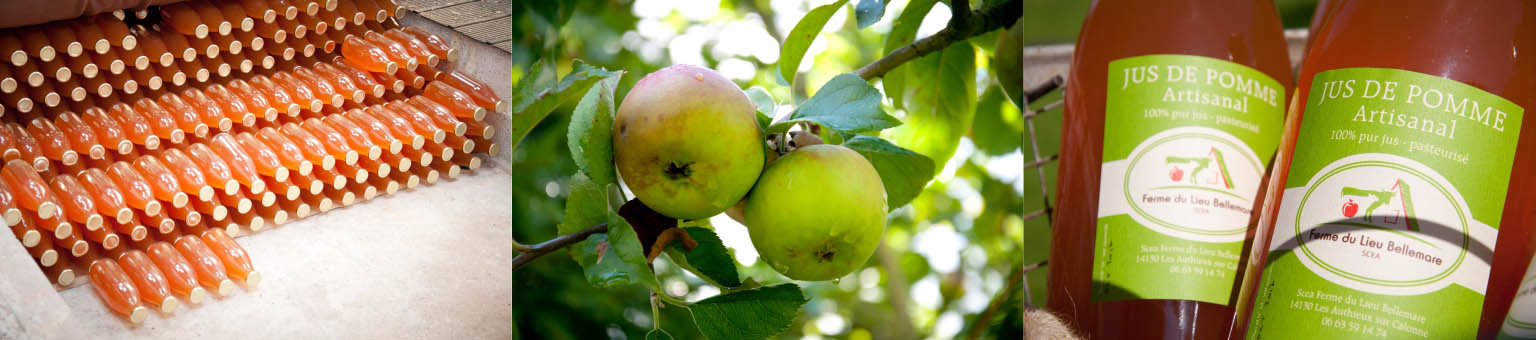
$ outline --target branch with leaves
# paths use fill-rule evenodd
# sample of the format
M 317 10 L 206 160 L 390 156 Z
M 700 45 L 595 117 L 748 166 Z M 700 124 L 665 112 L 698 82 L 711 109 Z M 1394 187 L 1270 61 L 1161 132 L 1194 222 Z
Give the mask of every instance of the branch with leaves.
M 608 228 L 608 223 L 600 223 L 574 233 L 562 235 L 545 242 L 530 246 L 525 246 L 527 250 L 519 249 L 522 253 L 513 258 L 513 269 L 516 270 L 538 258 L 555 251 L 577 243 L 582 241 L 593 234 L 607 232 Z
M 909 61 L 943 49 L 956 42 L 1001 28 L 1018 20 L 1022 13 L 1021 0 L 1012 0 L 986 9 L 974 11 L 955 10 L 947 26 L 939 32 L 897 49 L 872 63 L 854 72 L 863 79 L 870 80 L 881 77 L 891 70 Z M 968 0 L 952 0 L 952 5 L 956 8 L 969 9 Z

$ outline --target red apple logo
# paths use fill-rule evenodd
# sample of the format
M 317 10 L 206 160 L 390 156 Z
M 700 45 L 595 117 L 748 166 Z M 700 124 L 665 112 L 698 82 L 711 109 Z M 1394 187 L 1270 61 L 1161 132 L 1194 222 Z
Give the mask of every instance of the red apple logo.
M 1343 215 L 1347 218 L 1351 218 L 1355 216 L 1358 211 L 1359 205 L 1351 199 L 1342 205 L 1342 211 Z
M 1182 179 L 1184 174 L 1183 170 L 1176 166 L 1169 171 L 1169 176 L 1170 180 L 1174 182 L 1178 182 Z

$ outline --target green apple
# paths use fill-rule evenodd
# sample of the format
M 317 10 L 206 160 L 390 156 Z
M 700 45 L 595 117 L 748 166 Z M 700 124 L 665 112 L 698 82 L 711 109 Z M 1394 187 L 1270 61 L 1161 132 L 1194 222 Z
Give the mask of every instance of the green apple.
M 843 276 L 863 266 L 882 240 L 886 225 L 886 195 L 878 172 L 863 156 L 848 148 L 836 145 L 821 144 L 804 147 L 780 157 L 765 169 L 756 186 L 746 199 L 744 214 L 752 243 L 761 256 L 771 267 L 788 277 L 800 280 L 829 280 Z
M 713 70 L 689 65 L 673 65 L 651 73 L 635 84 L 620 105 L 613 126 L 613 148 L 618 171 L 625 183 L 641 202 L 656 212 L 676 219 L 698 219 L 716 215 L 741 200 L 753 186 L 762 170 L 764 161 L 764 138 L 756 122 L 755 105 L 740 88 Z

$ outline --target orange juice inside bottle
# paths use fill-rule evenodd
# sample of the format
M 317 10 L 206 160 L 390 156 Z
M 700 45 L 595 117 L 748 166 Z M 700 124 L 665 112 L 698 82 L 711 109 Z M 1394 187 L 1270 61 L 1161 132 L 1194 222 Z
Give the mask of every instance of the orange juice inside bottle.
M 120 161 L 110 165 L 104 171 L 117 187 L 122 190 L 124 201 L 127 205 L 144 212 L 148 216 L 158 216 L 162 207 L 155 197 L 156 192 L 152 185 L 128 162 Z
M 364 40 L 384 50 L 389 59 L 398 63 L 408 71 L 415 71 L 419 64 L 407 46 L 393 39 L 386 37 L 382 34 L 375 31 L 371 31 L 363 34 Z
M 128 223 L 134 218 L 133 210 L 128 207 L 126 195 L 122 189 L 103 171 L 97 168 L 90 168 L 78 174 L 78 178 L 81 185 L 93 198 L 97 208 L 97 212 L 105 216 L 110 216 L 118 223 Z
M 70 220 L 85 226 L 90 230 L 101 229 L 105 221 L 97 211 L 94 198 L 82 186 L 76 177 L 68 174 L 59 174 L 50 180 L 51 188 L 58 199 L 57 201 L 64 215 Z
M 77 57 L 84 53 L 84 46 L 73 30 L 67 25 L 57 21 L 30 28 L 45 30 L 51 44 L 57 50 L 61 50 L 65 51 L 67 56 L 72 57 Z
M 245 13 L 249 16 L 255 18 L 259 18 L 263 23 L 270 24 L 276 19 L 278 12 L 265 1 L 263 0 L 239 0 L 238 3 L 242 6 Z
M 202 92 L 207 98 L 218 105 L 224 116 L 221 118 L 239 122 L 243 125 L 249 126 L 254 124 L 256 117 L 240 98 L 234 94 L 226 87 L 220 84 L 211 84 L 204 88 Z M 229 130 L 230 127 L 221 126 L 221 130 Z
M 202 118 L 197 109 L 187 102 L 180 96 L 173 92 L 160 94 L 157 101 L 160 107 L 164 109 L 164 112 L 168 113 L 179 129 L 190 132 L 199 137 L 205 136 L 208 132 L 210 127 L 206 124 L 202 122 Z
M 138 290 L 129 277 L 117 263 L 109 259 L 97 259 L 91 263 L 88 273 L 91 280 L 93 289 L 111 311 L 129 319 L 134 324 L 142 323 L 148 317 L 148 310 L 140 305 Z
M 1262 185 L 1268 157 L 1274 155 L 1287 92 L 1291 84 L 1286 47 L 1275 5 L 1269 1 L 1167 1 L 1152 3 L 1107 0 L 1095 2 L 1080 33 L 1066 90 L 1057 210 L 1053 221 L 1047 306 L 1074 328 L 1095 339 L 1215 339 L 1225 337 L 1230 326 L 1244 241 Z M 1218 122 L 1243 122 L 1241 130 Z M 1186 259 L 1194 262 L 1182 264 L 1165 259 Z
M 388 52 L 381 48 L 373 44 L 355 36 L 349 36 L 342 43 L 341 50 L 345 60 L 350 64 L 365 70 L 373 72 L 393 73 L 398 69 L 399 64 L 388 57 Z
M 405 120 L 419 135 L 430 136 L 429 140 L 433 143 L 441 143 L 447 136 L 449 132 L 434 125 L 431 119 L 412 108 L 408 107 L 402 102 L 397 101 L 385 105 L 381 107 L 379 113 L 387 115 L 391 118 Z
M 199 15 L 198 11 L 192 7 L 189 3 L 176 3 L 162 6 L 161 7 L 161 14 L 165 21 L 169 26 L 182 35 L 201 37 L 205 37 L 208 35 L 210 28 Z
M 253 267 L 249 257 L 245 250 L 223 231 L 215 229 L 203 232 L 199 235 L 201 239 L 219 258 L 225 265 L 226 273 L 232 278 L 242 281 L 248 289 L 253 289 L 260 282 L 260 275 Z
M 440 79 L 448 85 L 469 95 L 473 99 L 477 106 L 489 108 L 498 112 L 505 111 L 506 103 L 498 98 L 493 89 L 488 85 L 466 74 L 458 71 L 448 72 L 448 76 Z
M 230 81 L 226 84 L 231 93 L 242 100 L 249 112 L 262 112 L 261 117 L 270 121 L 275 118 L 276 113 L 278 112 L 275 105 L 267 101 L 267 97 L 253 87 L 246 81 L 239 79 L 235 79 Z
M 125 154 L 133 150 L 133 143 L 128 137 L 117 121 L 107 115 L 106 111 L 98 107 L 94 107 L 81 112 L 83 113 L 78 118 L 82 123 L 93 131 L 99 141 L 105 146 L 114 147 L 119 154 Z
M 189 303 L 200 304 L 206 295 L 206 290 L 199 286 L 199 281 L 190 261 L 184 258 L 170 243 L 161 241 L 154 243 L 144 249 L 146 253 L 165 276 L 172 292 L 177 295 L 188 299 Z
M 212 200 L 214 188 L 209 182 L 209 177 L 185 152 L 177 148 L 167 148 L 158 155 L 176 177 L 184 193 L 195 196 L 198 201 Z
M 393 29 L 380 32 L 383 36 L 403 45 L 413 58 L 415 58 L 418 64 L 430 67 L 436 67 L 441 59 L 436 55 L 432 53 L 425 43 L 413 35 L 397 29 Z
M 449 109 L 440 105 L 433 101 L 424 97 L 418 96 L 402 101 L 401 109 L 409 111 L 412 116 L 416 116 L 418 120 L 424 118 L 437 128 L 448 132 L 454 136 L 463 136 L 466 132 L 468 125 L 461 121 L 451 113 Z
M 320 168 L 328 170 L 334 166 L 336 158 L 329 154 L 327 149 L 322 141 L 318 138 L 299 127 L 297 124 L 289 123 L 281 126 L 279 130 L 286 137 L 300 147 L 306 159 L 313 163 L 320 165 Z
M 105 157 L 106 151 L 105 147 L 101 145 L 93 129 L 80 119 L 80 117 L 71 112 L 60 112 L 56 117 L 56 122 L 55 126 L 66 136 L 70 144 L 77 153 L 85 154 L 94 159 L 100 159 Z
M 1334 2 L 1315 33 L 1305 59 L 1259 222 L 1238 305 L 1233 337 L 1300 338 L 1321 336 L 1337 328 L 1293 325 L 1352 324 L 1365 317 L 1390 327 L 1365 328 L 1371 338 L 1495 339 L 1521 281 L 1532 252 L 1531 175 L 1536 127 L 1523 119 L 1536 102 L 1536 65 L 1520 51 L 1536 50 L 1536 9 L 1519 0 L 1448 4 L 1425 1 L 1388 2 Z M 1310 302 L 1320 309 L 1356 308 L 1356 313 L 1335 315 L 1286 310 L 1285 306 Z M 1325 297 L 1348 293 L 1348 306 Z M 1347 186 L 1323 188 L 1317 196 L 1304 194 L 1335 183 Z M 1407 129 L 1410 120 L 1429 128 Z M 1364 160 L 1387 160 L 1387 167 Z
M 458 60 L 458 53 L 456 49 L 452 48 L 446 39 L 416 27 L 407 26 L 401 28 L 401 30 L 414 35 L 424 42 L 431 51 L 445 61 L 454 62 Z
M 280 71 L 273 74 L 271 80 L 281 89 L 285 91 L 302 107 L 313 112 L 318 112 L 320 108 L 324 105 L 323 101 L 318 98 L 316 93 L 306 84 L 294 77 L 289 73 Z
M 302 108 L 295 98 L 291 97 L 288 92 L 282 89 L 268 77 L 262 75 L 258 75 L 249 79 L 249 84 L 260 93 L 264 95 L 271 104 L 276 108 L 278 112 L 286 114 L 290 116 L 296 116 Z
M 58 211 L 58 206 L 48 185 L 38 174 L 30 164 L 21 160 L 11 160 L 0 171 L 0 180 L 4 180 L 7 186 L 14 190 L 16 200 L 22 208 L 33 211 L 41 218 L 52 218 Z
M 91 21 L 77 19 L 69 22 L 69 26 L 74 32 L 81 43 L 96 54 L 101 54 L 108 53 L 111 49 L 112 45 L 101 28 Z
M 188 2 L 196 12 L 202 23 L 206 23 L 210 28 L 209 30 L 215 32 L 219 35 L 229 35 L 234 28 L 233 24 L 230 19 L 224 17 L 223 12 L 209 2 L 205 1 L 195 1 L 193 2 Z
M 443 81 L 437 81 L 426 85 L 425 89 L 422 96 L 431 100 L 450 109 L 453 115 L 464 118 L 471 119 L 478 121 L 484 118 L 486 107 L 494 108 L 496 104 L 494 102 L 483 106 L 475 101 L 470 94 L 455 88 Z
M 186 153 L 203 171 L 207 177 L 207 181 L 212 184 L 217 188 L 222 189 L 225 194 L 233 194 L 239 190 L 239 182 L 235 180 L 228 164 L 203 143 L 193 143 L 186 147 Z
M 123 103 L 118 103 L 112 105 L 107 112 L 106 117 L 118 123 L 127 137 L 136 144 L 143 146 L 147 149 L 152 150 L 159 148 L 159 139 L 148 120 L 141 115 L 130 105 Z M 103 119 L 103 124 L 107 123 L 108 119 Z M 120 148 L 118 152 L 123 152 Z
M 25 50 L 31 57 L 40 61 L 51 61 L 55 59 L 56 55 L 56 51 L 49 41 L 47 34 L 43 30 L 31 29 L 25 29 L 27 30 L 11 31 L 19 34 Z
M 310 118 L 315 122 L 311 123 L 307 121 L 306 124 L 321 124 L 339 134 L 351 149 L 357 151 L 368 159 L 375 161 L 384 149 L 372 143 L 365 130 L 352 124 L 348 121 L 337 119 L 341 115 L 331 115 L 322 120 Z
M 346 98 L 342 95 L 341 91 L 328 80 L 308 68 L 301 67 L 297 67 L 293 69 L 292 75 L 300 80 L 310 88 L 311 88 L 317 97 L 324 100 L 327 104 L 338 108 L 345 103 Z
M 134 168 L 150 186 L 156 198 L 162 201 L 171 203 L 172 207 L 179 208 L 185 206 L 188 200 L 188 194 L 183 192 L 181 182 L 177 175 L 170 170 L 157 157 L 150 155 L 136 157 L 133 162 Z M 194 195 L 198 192 L 194 190 Z
M 246 155 L 250 156 L 251 163 L 259 174 L 276 179 L 280 181 L 286 180 L 290 170 L 283 166 L 275 152 L 263 142 L 247 132 L 241 132 L 234 136 L 233 140 L 237 142 L 239 149 L 244 151 Z
M 363 129 L 369 138 L 377 145 L 387 145 L 387 149 L 390 154 L 398 153 L 403 145 L 402 141 L 394 136 L 387 126 L 381 122 L 373 119 L 359 109 L 352 109 L 344 114 L 331 116 L 331 119 L 343 120 Z
M 180 303 L 172 294 L 169 280 L 166 276 L 154 263 L 146 253 L 140 250 L 135 249 L 126 251 L 116 257 L 117 262 L 125 273 L 132 281 L 138 290 L 141 301 L 159 308 L 162 313 L 171 314 L 179 307 Z
M 365 117 L 383 124 L 394 135 L 396 139 L 400 140 L 415 149 L 419 149 L 427 139 L 423 134 L 416 132 L 410 123 L 404 119 L 385 112 L 385 109 L 381 106 L 374 106 L 359 111 L 358 117 Z
M 264 127 L 252 136 L 259 138 L 262 143 L 274 151 L 279 160 L 284 167 L 303 175 L 309 174 L 313 167 L 313 162 L 305 159 L 306 155 L 296 143 L 274 128 L 270 127 Z M 249 143 L 252 141 L 246 140 L 242 140 L 243 143 Z
M 295 124 L 301 129 L 320 140 L 325 148 L 326 152 L 335 157 L 341 159 L 343 164 L 355 164 L 359 154 L 357 151 L 351 149 L 349 144 L 346 139 L 341 133 L 321 124 L 317 118 L 310 118 L 305 120 L 302 124 Z
M 29 59 L 27 49 L 23 44 L 21 39 L 15 35 L 5 34 L 0 39 L 0 53 L 9 53 L 9 60 L 13 66 L 21 66 L 27 64 Z
M 134 103 L 133 112 L 139 114 L 148 123 L 155 135 L 160 139 L 169 141 L 172 143 L 180 143 L 185 137 L 185 133 L 177 124 L 176 119 L 159 104 L 155 100 L 147 98 L 142 98 Z M 133 115 L 125 115 L 125 117 L 130 117 Z
M 221 133 L 211 137 L 207 142 L 207 146 L 219 157 L 229 165 L 232 177 L 240 183 L 250 188 L 253 193 L 259 193 L 263 191 L 264 186 L 261 182 L 257 171 L 257 167 L 252 158 L 235 139 L 231 134 Z
M 220 296 L 226 296 L 232 293 L 234 283 L 230 280 L 225 272 L 225 266 L 216 255 L 198 238 L 190 235 L 186 235 L 176 239 L 174 243 L 176 250 L 185 258 L 191 262 L 193 270 L 196 274 L 199 282 L 205 287 L 213 290 Z
M 225 131 L 232 128 L 233 120 L 228 118 L 221 105 L 206 95 L 204 90 L 195 88 L 187 88 L 180 92 L 185 102 L 193 107 L 198 115 L 201 122 L 220 131 Z
M 36 139 L 26 132 L 25 127 L 13 122 L 6 123 L 6 127 L 10 129 L 12 134 L 16 137 L 16 144 L 17 148 L 22 154 L 22 159 L 26 160 L 30 159 L 32 167 L 38 171 L 45 171 L 51 168 L 52 162 L 43 153 L 41 147 Z

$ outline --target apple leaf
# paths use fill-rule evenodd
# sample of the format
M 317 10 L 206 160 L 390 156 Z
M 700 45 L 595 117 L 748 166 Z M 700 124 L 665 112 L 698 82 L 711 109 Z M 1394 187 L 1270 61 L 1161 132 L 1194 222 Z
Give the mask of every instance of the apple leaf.
M 817 7 L 808 12 L 792 29 L 781 46 L 780 55 L 779 72 L 786 85 L 793 85 L 797 71 L 809 47 L 822 30 L 828 21 L 847 0 L 840 0 L 834 3 Z
M 595 182 L 601 185 L 617 182 L 613 160 L 612 129 L 615 107 L 614 92 L 624 71 L 616 71 L 617 75 L 598 81 L 583 97 L 573 111 L 568 130 L 567 142 L 573 159 L 580 169 Z
M 1022 147 L 1023 133 L 1022 119 L 1018 119 L 1019 113 L 1012 104 L 1008 101 L 1000 87 L 989 85 L 978 101 L 974 120 L 970 130 L 970 135 L 978 150 L 985 154 L 992 156 L 999 156 L 1007 154 Z
M 912 42 L 923 19 L 938 0 L 912 0 L 894 21 L 884 44 L 884 54 L 889 54 L 895 50 Z M 891 98 L 894 106 L 898 108 L 905 108 L 905 103 L 903 102 L 906 79 L 906 65 L 900 65 L 888 71 L 881 79 L 887 97 Z
M 847 140 L 843 145 L 863 155 L 875 167 L 881 178 L 886 193 L 889 210 L 893 210 L 908 203 L 919 194 L 926 185 L 935 175 L 934 162 L 925 156 L 902 148 L 879 138 L 860 135 Z
M 807 301 L 797 284 L 781 284 L 777 285 L 716 296 L 696 302 L 690 307 L 695 322 L 702 334 L 713 340 L 749 339 L 753 340 L 771 338 L 785 331 L 799 314 L 799 309 Z
M 512 110 L 513 132 L 510 146 L 515 150 L 521 140 L 551 112 L 561 104 L 575 98 L 579 94 L 583 94 L 598 80 L 622 74 L 618 71 L 609 71 L 600 67 L 592 66 L 576 59 L 573 63 L 573 71 L 552 87 L 544 89 L 532 94 L 526 94 L 520 91 L 518 96 L 514 96 L 514 104 Z M 519 84 L 520 90 L 530 92 L 534 80 L 524 84 Z M 536 78 L 538 74 L 529 74 L 524 80 Z
M 604 187 L 594 182 L 584 174 L 579 172 L 572 176 L 569 185 L 569 194 L 565 202 L 565 210 L 563 220 L 557 227 L 559 234 L 567 234 L 579 231 L 607 221 L 608 217 L 611 213 L 608 203 L 608 194 Z M 579 261 L 579 256 L 575 250 L 581 248 L 580 244 L 572 247 L 571 255 Z
M 904 67 L 911 67 L 907 78 L 913 81 L 908 89 L 907 112 L 901 127 L 884 131 L 887 138 L 895 144 L 929 157 L 934 163 L 936 169 L 942 169 L 954 153 L 962 136 L 972 127 L 977 97 L 975 85 L 976 70 L 974 48 L 969 42 L 959 42 L 939 51 L 909 62 Z
M 584 274 L 590 284 L 598 288 L 608 288 L 639 283 L 654 290 L 659 288 L 659 284 L 650 268 L 644 262 L 643 255 L 639 254 L 639 245 L 629 225 L 614 215 L 609 222 L 608 234 L 595 234 L 579 245 L 576 261 L 583 267 Z
M 745 91 L 748 97 L 756 105 L 756 116 L 759 127 L 763 130 L 767 130 L 776 111 L 777 105 L 770 93 L 760 86 L 753 86 Z
M 881 0 L 861 0 L 856 4 L 855 11 L 855 16 L 859 28 L 865 28 L 877 22 L 883 16 L 885 8 L 885 3 Z
M 849 73 L 836 76 L 824 85 L 810 98 L 805 101 L 788 119 L 780 123 L 790 123 L 807 121 L 835 131 L 853 133 L 875 131 L 902 125 L 902 121 L 887 114 L 880 106 L 882 97 L 878 90 L 856 75 Z
M 739 278 L 736 263 L 728 249 L 714 231 L 708 228 L 698 227 L 687 227 L 681 229 L 697 242 L 697 246 L 690 250 L 678 249 L 682 247 L 670 247 L 666 250 L 674 263 L 697 274 L 703 279 L 714 285 L 729 288 L 739 287 L 742 283 Z

